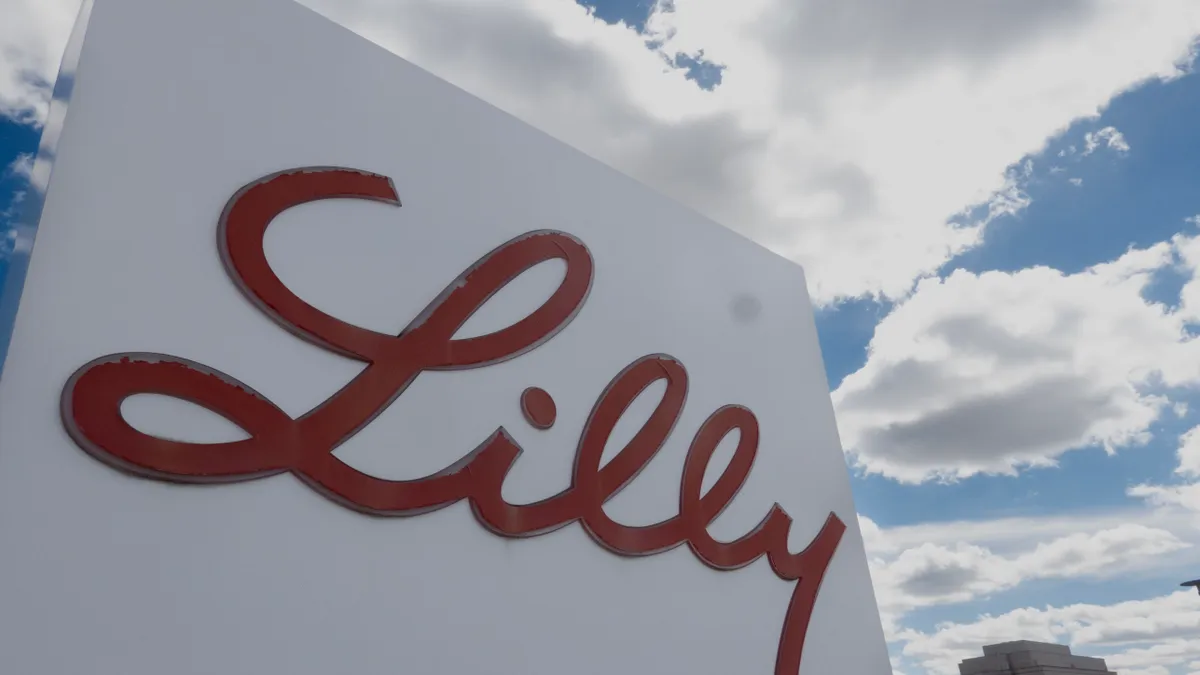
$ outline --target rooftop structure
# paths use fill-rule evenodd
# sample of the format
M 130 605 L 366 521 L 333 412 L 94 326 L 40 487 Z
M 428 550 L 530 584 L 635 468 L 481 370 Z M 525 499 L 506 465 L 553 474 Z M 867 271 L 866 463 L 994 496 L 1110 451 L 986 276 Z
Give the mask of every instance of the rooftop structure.
M 1012 641 L 983 647 L 984 656 L 967 659 L 958 664 L 960 675 L 1117 675 L 1107 669 L 1104 659 L 1072 655 L 1069 647 L 1065 645 L 1027 641 Z

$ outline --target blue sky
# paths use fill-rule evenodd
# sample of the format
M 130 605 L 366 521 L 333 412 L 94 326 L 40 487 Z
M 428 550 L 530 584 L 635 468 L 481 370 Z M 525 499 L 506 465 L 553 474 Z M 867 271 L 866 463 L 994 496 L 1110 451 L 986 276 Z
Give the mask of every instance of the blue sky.
M 1200 109 L 1200 76 L 1194 75 L 1167 83 L 1153 81 L 1115 98 L 1099 118 L 1079 121 L 1049 140 L 1043 152 L 1014 159 L 1011 169 L 1015 171 L 1031 160 L 1035 169 L 1020 183 L 1031 204 L 1020 213 L 1000 217 L 988 228 L 984 244 L 949 260 L 938 273 L 945 275 L 956 269 L 1012 271 L 1042 265 L 1071 273 L 1118 257 L 1131 247 L 1146 247 L 1186 229 L 1186 219 L 1200 213 L 1200 127 L 1195 124 L 1196 111 Z M 1155 443 L 1140 451 L 1107 456 L 1099 449 L 1066 455 L 1058 468 L 1029 470 L 1019 477 L 977 476 L 949 485 L 906 486 L 878 476 L 856 477 L 855 488 L 860 511 L 882 525 L 895 526 L 943 519 L 950 503 L 957 517 L 970 518 L 1003 515 L 1021 515 L 1109 507 L 1127 503 L 1126 486 L 1171 479 L 1176 465 L 1174 440 L 1196 416 L 1165 421 Z M 818 324 L 830 385 L 835 389 L 845 375 L 863 367 L 875 325 L 890 309 L 891 302 L 857 298 L 819 310 Z M 652 5 L 645 0 L 598 0 L 587 3 L 602 20 L 643 27 Z M 1079 154 L 1086 146 L 1085 135 L 1113 126 L 1136 152 Z M 1182 279 L 1166 269 L 1146 297 L 1169 304 L 1177 304 Z M 1034 597 L 1054 602 L 1040 589 Z M 1074 147 L 1076 152 L 1063 158 L 1058 154 Z M 1173 576 L 1159 580 L 1169 586 Z
M 944 276 L 955 269 L 1012 271 L 1040 265 L 1070 273 L 1118 257 L 1129 248 L 1150 246 L 1188 228 L 1185 220 L 1200 212 L 1200 129 L 1193 120 L 1200 107 L 1200 77 L 1192 75 L 1167 84 L 1154 82 L 1118 97 L 1098 119 L 1079 122 L 1049 142 L 1045 151 L 1013 163 L 1015 168 L 1032 159 L 1034 170 L 1022 185 L 1031 200 L 1024 212 L 994 220 L 983 245 L 951 260 L 940 271 Z M 981 475 L 950 485 L 905 486 L 877 477 L 857 480 L 856 494 L 860 509 L 881 524 L 900 525 L 936 519 L 949 499 L 964 518 L 1118 506 L 1127 502 L 1126 486 L 1171 479 L 1176 463 L 1174 438 L 1196 421 L 1194 414 L 1182 420 L 1167 419 L 1148 448 L 1107 457 L 1099 450 L 1067 454 L 1058 468 L 1026 471 L 1019 479 Z M 866 349 L 876 318 L 888 310 L 878 302 L 860 301 L 836 306 L 818 315 L 831 385 L 836 387 L 840 375 L 857 370 L 866 361 Z M 1110 126 L 1119 129 L 1132 150 L 1124 155 L 1105 154 L 1060 158 L 1059 151 L 1084 147 L 1084 135 Z M 1170 305 L 1178 304 L 1182 278 L 1168 269 L 1161 273 L 1146 297 Z M 1065 172 L 1051 173 L 1053 167 L 1067 168 Z M 1082 185 L 1071 184 L 1070 178 L 1082 179 Z
M 815 290 L 820 337 L 897 674 L 942 673 L 987 641 L 1034 639 L 1071 641 L 1078 651 L 1106 657 L 1124 675 L 1194 675 L 1200 671 L 1200 647 L 1187 647 L 1180 634 L 1200 632 L 1200 597 L 1191 611 L 1177 584 L 1200 574 L 1200 432 L 1190 446 L 1186 433 L 1200 425 L 1200 352 L 1193 348 L 1200 308 L 1184 299 L 1200 261 L 1200 147 L 1200 72 L 1162 79 L 1161 64 L 1104 81 L 1086 104 L 1039 113 L 1039 126 L 1022 125 L 1043 94 L 997 100 L 993 118 L 988 89 L 958 142 L 987 137 L 963 155 L 981 160 L 960 170 L 935 165 L 932 156 L 953 156 L 943 138 L 904 147 L 915 177 L 881 178 L 856 147 L 857 136 L 830 124 L 828 147 L 808 139 L 827 176 L 805 166 L 788 188 L 819 202 L 828 184 L 868 202 L 911 203 L 888 195 L 914 192 L 933 205 L 894 220 L 910 230 L 885 245 L 918 262 L 879 273 L 854 261 L 863 241 L 890 236 L 895 229 L 836 215 L 795 221 L 796 238 L 771 242 L 786 250 L 827 245 L 820 256 L 795 253 L 810 272 L 841 291 Z M 667 128 L 661 118 L 687 119 L 728 89 L 753 91 L 731 63 L 746 57 L 706 28 L 688 4 L 646 0 L 580 0 L 606 27 L 636 32 L 646 53 L 623 55 L 636 71 L 648 53 L 688 83 L 677 95 L 684 103 L 641 121 L 653 134 Z M 888 91 L 937 76 L 939 68 L 959 57 L 973 78 L 1020 63 L 1026 33 L 1060 19 L 1045 15 L 1014 31 L 1007 62 L 949 39 L 928 62 L 910 63 L 896 54 L 861 57 L 887 40 L 826 49 L 840 70 L 805 52 L 785 71 L 788 84 L 772 114 L 798 110 L 815 127 L 844 91 L 812 84 L 811 101 L 800 84 L 859 77 Z M 686 131 L 687 145 L 711 142 L 735 162 L 776 151 L 758 143 L 752 114 L 727 128 L 718 121 Z M 0 166 L 15 167 L 38 146 L 39 128 L 11 111 L 0 115 Z M 545 117 L 543 124 L 635 175 L 678 146 L 665 142 L 642 155 L 603 157 L 604 144 Z M 963 122 L 958 100 L 949 95 L 905 122 L 928 133 Z M 762 211 L 722 211 L 688 186 L 713 176 L 683 174 L 673 193 L 731 223 Z M 25 179 L 11 168 L 0 174 L 0 212 L 9 223 L 17 216 Z M 1003 34 L 1005 22 L 964 11 L 963 32 L 978 24 Z M 880 133 L 864 122 L 858 129 L 872 144 L 898 135 L 877 118 Z M 772 155 L 772 172 L 810 149 L 803 144 Z M 1120 632 L 1124 621 L 1152 616 L 1154 625 L 1135 635 Z M 1068 88 L 1080 66 L 1064 55 L 1059 89 Z M 849 243 L 804 236 L 817 226 L 848 235 Z M 953 182 L 960 175 L 1008 178 L 970 188 Z M 1059 333 L 1029 316 L 1067 322 Z M 1145 30 L 1152 38 L 1172 24 L 1169 17 Z M 603 59 L 607 53 L 599 38 L 586 58 Z M 0 281 L 8 268 L 0 236 Z M 752 24 L 770 45 L 770 28 Z M 884 401 L 900 381 L 902 397 Z M 1083 36 L 1089 49 L 1106 40 Z M 905 249 L 906 237 L 928 243 Z
M 1030 160 L 1034 169 L 1019 182 L 1030 203 L 1023 211 L 993 220 L 982 245 L 951 259 L 938 272 L 944 276 L 959 268 L 979 273 L 991 270 L 1012 271 L 1044 265 L 1070 274 L 1118 257 L 1133 247 L 1144 248 L 1196 227 L 1187 221 L 1200 213 L 1200 130 L 1195 121 L 1200 105 L 1200 75 L 1191 75 L 1169 82 L 1152 81 L 1115 98 L 1099 118 L 1078 121 L 1049 141 L 1043 151 L 1016 160 L 1010 169 L 1018 171 Z M 1195 411 L 1180 418 L 1166 416 L 1153 426 L 1153 439 L 1146 446 L 1107 455 L 1100 447 L 1066 453 L 1055 467 L 1024 469 L 1019 476 L 976 475 L 950 484 L 905 485 L 879 476 L 855 475 L 854 488 L 859 511 L 882 526 L 900 526 L 956 519 L 979 519 L 1097 512 L 1129 506 L 1134 500 L 1126 490 L 1142 483 L 1176 483 L 1178 437 L 1198 422 Z M 1082 603 L 1113 604 L 1167 592 L 1180 581 L 1200 575 L 1200 557 L 1192 556 L 1193 565 L 1125 579 L 1032 580 L 1010 591 L 955 604 L 917 609 L 907 616 L 906 625 L 920 631 L 932 632 L 942 622 L 968 622 L 981 615 L 997 615 L 1017 607 Z M 817 314 L 831 387 L 863 365 L 876 318 L 886 314 L 891 304 L 863 299 L 833 306 Z M 1143 296 L 1171 307 L 1178 306 L 1185 275 L 1168 267 L 1159 271 Z M 1108 127 L 1119 129 L 1130 151 L 1080 156 L 1087 135 Z M 1174 397 L 1195 409 L 1200 398 L 1192 387 Z
M 958 268 L 979 272 L 1045 266 L 1072 273 L 1118 257 L 1132 247 L 1146 247 L 1196 227 L 1186 221 L 1200 212 L 1200 130 L 1195 123 L 1200 104 L 1200 75 L 1190 75 L 1168 83 L 1150 82 L 1116 98 L 1098 119 L 1080 121 L 1049 141 L 1044 151 L 1015 161 L 1013 169 L 1032 159 L 1034 169 L 1021 185 L 1031 202 L 1021 213 L 996 219 L 988 228 L 984 244 L 950 260 L 939 272 L 944 275 Z M 948 510 L 965 519 L 1089 512 L 1123 507 L 1132 503 L 1126 489 L 1141 483 L 1175 483 L 1177 437 L 1198 422 L 1194 411 L 1181 419 L 1167 416 L 1154 426 L 1153 440 L 1145 446 L 1108 456 L 1099 447 L 1065 454 L 1056 467 L 1024 470 L 1019 477 L 976 476 L 951 484 L 904 485 L 876 476 L 856 478 L 854 490 L 860 511 L 882 525 L 906 525 L 945 519 Z M 1176 583 L 1200 575 L 1200 557 L 1192 556 L 1193 566 L 1124 580 L 1049 580 L 1028 582 L 1011 591 L 955 605 L 918 609 L 905 622 L 917 630 L 932 631 L 940 621 L 968 621 L 981 614 L 997 614 L 1016 607 L 1080 603 L 1106 604 L 1134 600 L 1170 590 Z M 819 317 L 831 380 L 865 362 L 866 318 L 884 310 L 870 301 L 832 308 Z M 1118 128 L 1131 149 L 1126 153 L 1096 153 L 1079 158 L 1087 134 L 1108 127 Z M 1178 305 L 1183 277 L 1173 269 L 1160 270 L 1144 297 L 1171 306 Z M 1182 391 L 1176 399 L 1196 407 L 1200 398 L 1193 389 Z
M 0 216 L 4 221 L 0 226 L 0 231 L 6 232 L 13 221 L 21 216 L 23 203 L 28 187 L 26 178 L 17 167 L 25 158 L 31 158 L 36 151 L 41 132 L 27 124 L 17 123 L 6 117 L 0 117 L 0 162 L 4 168 L 0 173 Z M 9 258 L 12 242 L 7 236 L 0 236 L 0 297 L 3 296 L 4 284 L 9 275 Z M 0 372 L 3 367 L 12 321 L 0 318 Z

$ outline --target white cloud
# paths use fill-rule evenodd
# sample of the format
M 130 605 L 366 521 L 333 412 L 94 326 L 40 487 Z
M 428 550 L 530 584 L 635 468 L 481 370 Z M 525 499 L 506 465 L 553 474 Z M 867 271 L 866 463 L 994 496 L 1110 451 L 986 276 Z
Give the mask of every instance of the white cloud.
M 1083 183 L 1083 179 L 1074 177 L 1068 179 L 1069 182 L 1077 187 L 1081 186 Z
M 883 534 L 883 530 L 870 518 L 861 514 L 857 514 L 859 523 L 860 531 L 864 541 L 864 545 L 868 552 L 885 553 L 893 552 L 889 539 Z
M 868 517 L 859 516 L 869 558 L 873 583 L 887 639 L 898 647 L 916 641 L 918 650 L 930 638 L 903 627 L 906 616 L 915 609 L 973 601 L 1016 589 L 1022 584 L 1036 579 L 1085 579 L 1118 581 L 1133 578 L 1171 577 L 1195 559 L 1194 549 L 1200 542 L 1200 531 L 1193 519 L 1181 514 L 1134 507 L 1104 513 L 931 523 L 882 529 Z M 995 640 L 966 642 L 963 647 L 978 652 L 981 645 L 1011 639 L 1043 639 L 1046 631 L 1036 627 L 1033 632 L 995 635 Z
M 1100 147 L 1102 143 L 1108 148 L 1120 153 L 1125 153 L 1129 151 L 1130 147 L 1121 132 L 1114 127 L 1109 126 L 1094 132 L 1090 132 L 1086 133 L 1084 138 L 1085 148 L 1082 154 L 1086 156 L 1091 154 Z
M 1170 485 L 1141 484 L 1130 487 L 1127 491 L 1128 496 L 1142 499 L 1154 506 L 1166 509 L 1181 509 L 1185 512 L 1197 514 L 1196 526 L 1200 530 L 1200 424 L 1186 431 L 1179 436 L 1176 454 L 1178 462 L 1175 472 L 1187 482 Z M 882 533 L 877 533 L 876 537 L 882 537 Z M 1196 283 L 1193 279 L 1192 286 Z
M 1148 510 L 1139 504 L 1124 508 L 1076 514 L 930 522 L 883 528 L 866 516 L 858 515 L 868 553 L 873 558 L 890 558 L 904 550 L 927 544 L 950 546 L 963 542 L 986 547 L 1005 556 L 1014 556 L 1039 542 L 1049 541 L 1080 533 L 1088 533 L 1114 529 L 1129 523 L 1137 523 L 1171 532 L 1200 544 L 1200 529 L 1196 528 L 1194 520 L 1186 513 Z
M 1017 558 L 1013 563 L 1029 578 L 1073 578 L 1087 576 L 1107 576 L 1116 574 L 1142 562 L 1139 557 L 1156 557 L 1191 547 L 1171 533 L 1161 529 L 1131 523 L 1089 534 L 1077 533 L 1037 545 L 1033 551 Z
M 1193 637 L 1200 633 L 1200 609 L 1194 593 L 1178 592 L 1170 595 L 1109 605 L 1078 604 L 1060 607 L 1022 608 L 996 616 L 985 615 L 970 623 L 947 623 L 928 634 L 909 630 L 904 637 L 903 655 L 924 665 L 929 673 L 957 673 L 956 664 L 963 659 L 979 655 L 980 645 L 1022 639 L 1071 644 L 1075 653 L 1103 656 L 1111 670 L 1126 674 L 1129 670 L 1163 668 L 1178 665 L 1200 657 L 1200 642 Z
M 1153 505 L 1167 507 L 1180 507 L 1188 510 L 1200 512 L 1200 482 L 1177 485 L 1161 485 L 1143 484 L 1131 487 L 1127 492 L 1129 496 L 1143 498 Z
M 1193 275 L 1180 291 L 1180 315 L 1190 323 L 1200 323 L 1200 275 Z M 1179 257 L 1183 268 L 1193 270 L 1200 269 L 1200 236 L 1188 237 L 1180 236 L 1176 238 L 1176 246 L 1179 252 Z M 1200 216 L 1196 216 L 1196 225 L 1200 226 Z
M 1117 259 L 1070 275 L 1048 268 L 977 274 L 959 270 L 943 279 L 926 279 L 877 326 L 863 368 L 845 378 L 833 395 L 844 445 L 860 469 L 912 484 L 932 479 L 955 480 L 981 473 L 1014 475 L 1020 467 L 1053 465 L 1058 456 L 1071 449 L 1096 445 L 1110 452 L 1145 443 L 1150 426 L 1171 403 L 1161 392 L 1163 386 L 1180 386 L 1200 381 L 1200 344 L 1184 330 L 1191 306 L 1187 295 L 1179 312 L 1145 300 L 1141 295 L 1157 271 L 1175 264 L 1193 274 L 1200 257 L 1197 239 L 1179 236 L 1146 249 L 1134 249 Z M 1200 283 L 1193 280 L 1187 288 L 1200 292 Z
M 78 5 L 76 0 L 4 0 L 0 25 L 0 114 L 16 120 L 37 124 L 45 119 L 49 95 Z
M 7 212 L 0 214 L 0 260 L 3 260 L 10 256 L 15 248 L 17 231 L 4 222 L 8 217 Z
M 1126 493 L 1130 496 L 1143 499 L 1152 505 L 1165 508 L 1177 508 L 1200 514 L 1200 425 L 1181 434 L 1178 440 L 1177 458 L 1178 462 L 1175 472 L 1191 482 L 1171 485 L 1140 484 L 1129 488 Z M 1200 521 L 1196 524 L 1200 527 Z
M 1170 668 L 1182 665 L 1186 660 L 1200 655 L 1200 647 L 1195 640 L 1181 639 L 1175 638 L 1151 646 L 1132 648 L 1115 654 L 1107 659 L 1110 669 L 1119 669 L 1120 675 L 1134 675 L 1141 673 L 1170 675 Z
M 1027 580 L 1041 578 L 1079 578 L 1108 579 L 1114 583 L 1133 578 L 1169 580 L 1195 564 L 1195 547 L 1200 541 L 1200 481 L 1180 486 L 1137 486 L 1129 494 L 1146 498 L 1154 508 L 1130 507 L 1103 513 L 922 524 L 884 529 L 860 515 L 872 564 L 872 576 L 890 640 L 897 645 L 906 662 L 920 666 L 927 674 L 956 673 L 959 660 L 979 655 L 980 645 L 1023 639 L 1071 644 L 1077 653 L 1104 657 L 1110 669 L 1122 673 L 1181 674 L 1174 670 L 1189 661 L 1192 673 L 1199 669 L 1200 602 L 1191 589 L 1165 596 L 1106 605 L 1085 604 L 1018 608 L 997 616 L 985 615 L 970 623 L 942 623 L 928 633 L 900 627 L 905 614 L 915 608 L 948 602 L 957 602 L 1013 588 Z M 1196 478 L 1190 467 L 1197 431 L 1193 429 L 1180 436 L 1178 474 Z
M 1121 671 L 1123 675 L 1171 675 L 1170 671 L 1166 668 L 1162 666 L 1150 666 L 1152 667 L 1132 670 L 1126 669 Z
M 8 166 L 6 170 L 10 174 L 28 180 L 32 177 L 34 162 L 33 154 L 23 153 L 18 155 Z
M 1195 426 L 1180 436 L 1177 454 L 1179 462 L 1176 472 L 1187 477 L 1200 479 L 1200 426 Z
M 963 543 L 951 547 L 926 544 L 904 551 L 892 561 L 885 563 L 875 561 L 872 567 L 872 575 L 876 588 L 882 611 L 903 611 L 929 605 L 959 603 L 1016 586 L 1023 580 L 1021 573 L 1013 561 L 994 554 L 986 548 Z
M 1038 579 L 1074 578 L 1110 578 L 1135 571 L 1144 571 L 1164 564 L 1164 556 L 1190 549 L 1192 545 L 1166 529 L 1125 522 L 1113 527 L 1039 540 L 1034 538 L 1020 549 L 1007 553 L 997 553 L 985 545 L 973 542 L 971 529 L 957 529 L 959 540 L 951 544 L 926 542 L 889 557 L 873 556 L 871 560 L 872 576 L 881 610 L 896 619 L 914 608 L 964 602 L 1014 588 L 1027 581 Z M 876 537 L 887 537 L 886 532 L 878 531 Z M 877 548 L 868 543 L 868 550 L 874 552 Z
M 570 0 L 412 0 L 307 0 L 312 7 L 451 81 L 805 264 L 818 300 L 867 293 L 906 295 L 914 279 L 931 273 L 954 254 L 979 243 L 981 216 L 959 228 L 946 223 L 972 204 L 988 203 L 987 214 L 1010 212 L 1028 203 L 1005 168 L 1081 117 L 1093 116 L 1115 95 L 1148 78 L 1177 76 L 1190 57 L 1190 42 L 1200 30 L 1200 6 L 1190 0 L 1143 3 L 1094 3 L 1081 0 L 966 3 L 928 0 L 899 5 L 883 0 L 679 0 L 660 2 L 648 25 L 666 54 L 705 52 L 706 57 L 725 66 L 723 84 L 711 93 L 701 90 L 644 45 L 647 39 L 625 26 L 607 26 Z M 0 36 L 0 111 L 9 116 L 43 118 L 47 91 L 78 0 L 8 0 Z
M 26 190 L 17 190 L 8 196 L 7 204 L 0 213 L 0 260 L 5 259 L 13 253 L 17 246 L 17 231 L 15 224 L 20 209 L 26 198 Z M 4 174 L 32 182 L 34 160 L 32 154 L 20 154 L 3 170 Z

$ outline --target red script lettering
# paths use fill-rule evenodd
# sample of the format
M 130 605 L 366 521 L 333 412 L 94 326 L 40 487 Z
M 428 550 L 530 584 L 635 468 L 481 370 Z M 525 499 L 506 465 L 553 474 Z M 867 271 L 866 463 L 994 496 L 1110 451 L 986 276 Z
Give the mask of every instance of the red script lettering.
M 291 292 L 270 268 L 264 250 L 265 231 L 275 217 L 288 208 L 316 200 L 342 198 L 375 200 L 400 206 L 389 178 L 356 170 L 311 167 L 274 174 L 244 187 L 230 200 L 218 224 L 218 246 L 227 271 L 246 297 L 285 329 L 325 349 L 368 364 L 353 381 L 296 420 L 249 387 L 226 374 L 180 358 L 158 354 L 126 353 L 99 358 L 76 371 L 64 388 L 61 401 L 63 422 L 73 440 L 92 457 L 124 471 L 165 482 L 206 483 L 245 481 L 290 472 L 323 495 L 348 508 L 375 515 L 411 517 L 467 499 L 481 525 L 505 538 L 538 536 L 578 521 L 594 541 L 614 553 L 627 556 L 653 555 L 686 543 L 701 562 L 717 570 L 735 570 L 765 556 L 777 577 L 797 581 L 784 620 L 775 666 L 775 675 L 793 675 L 799 671 L 805 637 L 821 582 L 846 525 L 832 512 L 811 544 L 798 554 L 787 551 L 792 519 L 777 503 L 753 530 L 732 542 L 716 541 L 707 529 L 743 486 L 757 453 L 759 430 L 754 414 L 742 406 L 722 406 L 703 423 L 690 444 L 681 476 L 679 515 L 650 526 L 631 527 L 610 519 L 602 508 L 659 452 L 683 410 L 688 380 L 684 366 L 667 355 L 649 355 L 636 360 L 614 378 L 596 402 L 581 435 L 570 485 L 554 496 L 532 504 L 510 504 L 502 496 L 502 484 L 522 450 L 502 426 L 474 450 L 441 472 L 414 481 L 385 480 L 360 472 L 337 458 L 332 452 L 384 410 L 424 371 L 477 368 L 517 357 L 556 335 L 583 306 L 593 279 L 593 259 L 578 239 L 558 231 L 531 231 L 495 249 L 465 270 L 398 335 L 387 335 L 345 323 L 313 307 Z M 121 402 L 135 394 L 160 394 L 202 405 L 236 423 L 250 435 L 246 440 L 216 444 L 179 442 L 145 434 L 128 425 L 121 413 Z M 474 338 L 452 339 L 455 332 L 495 293 L 532 266 L 556 258 L 566 262 L 566 275 L 551 297 L 535 311 L 506 328 Z M 608 438 L 629 405 L 646 388 L 663 379 L 667 388 L 647 422 L 613 459 L 601 467 L 601 457 Z M 555 423 L 555 401 L 542 389 L 528 388 L 521 396 L 521 408 L 530 425 L 543 430 Z M 721 440 L 736 429 L 740 437 L 729 465 L 706 493 L 701 489 L 705 470 Z

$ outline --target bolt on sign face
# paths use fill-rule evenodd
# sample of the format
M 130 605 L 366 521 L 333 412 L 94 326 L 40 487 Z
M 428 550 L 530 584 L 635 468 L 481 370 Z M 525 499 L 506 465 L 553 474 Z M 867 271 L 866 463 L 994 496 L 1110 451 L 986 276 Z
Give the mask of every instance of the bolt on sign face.
M 773 673 L 777 675 L 890 672 L 801 269 L 286 0 L 105 0 L 85 9 L 72 40 L 39 164 L 53 171 L 48 193 L 22 235 L 38 241 L 0 305 L 18 308 L 0 387 L 0 667 L 0 672 L 179 673 Z

